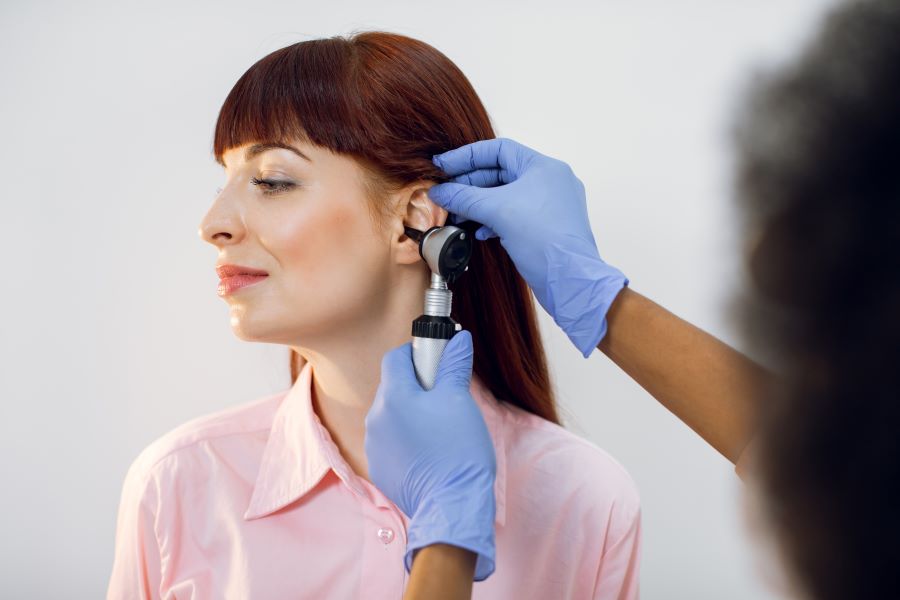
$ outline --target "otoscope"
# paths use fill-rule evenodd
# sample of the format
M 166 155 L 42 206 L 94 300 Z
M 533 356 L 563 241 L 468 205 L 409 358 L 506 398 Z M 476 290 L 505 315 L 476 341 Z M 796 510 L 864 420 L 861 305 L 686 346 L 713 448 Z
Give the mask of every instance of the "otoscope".
M 462 326 L 450 317 L 452 302 L 452 291 L 447 287 L 467 270 L 473 247 L 473 234 L 466 230 L 479 225 L 468 220 L 465 228 L 453 225 L 435 226 L 424 232 L 405 226 L 406 235 L 419 243 L 419 254 L 432 270 L 430 286 L 425 292 L 424 313 L 412 322 L 412 356 L 417 379 L 424 389 L 430 390 L 434 385 L 440 359 L 445 346 Z

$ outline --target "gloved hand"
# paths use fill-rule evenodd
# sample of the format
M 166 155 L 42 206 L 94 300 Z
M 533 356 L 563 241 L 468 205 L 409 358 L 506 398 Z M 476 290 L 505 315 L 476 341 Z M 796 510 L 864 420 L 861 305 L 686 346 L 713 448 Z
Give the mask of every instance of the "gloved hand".
M 497 237 L 540 303 L 587 359 L 607 332 L 606 315 L 618 292 L 630 282 L 621 271 L 607 264 L 600 258 L 587 214 L 584 186 L 566 163 L 539 153 L 510 139 L 498 138 L 469 144 L 434 157 L 433 162 L 452 178 L 452 182 L 435 185 L 428 192 L 434 202 L 457 216 L 456 223 L 470 219 L 483 225 L 474 236 L 479 240 Z
M 480 409 L 470 392 L 473 357 L 471 333 L 461 329 L 446 345 L 440 360 L 434 386 L 431 390 L 423 390 L 416 377 L 409 342 L 386 353 L 382 361 L 381 381 L 366 419 L 365 449 L 371 481 L 410 518 L 405 565 L 410 571 L 415 550 L 436 543 L 444 543 L 464 548 L 477 553 L 474 581 L 485 580 L 495 569 L 495 495 L 496 461 L 494 447 Z

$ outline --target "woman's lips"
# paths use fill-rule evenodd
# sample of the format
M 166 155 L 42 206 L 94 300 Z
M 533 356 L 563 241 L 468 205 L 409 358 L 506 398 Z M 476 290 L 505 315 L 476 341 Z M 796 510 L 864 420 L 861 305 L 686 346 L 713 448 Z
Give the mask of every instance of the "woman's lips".
M 221 279 L 217 290 L 218 296 L 225 296 L 245 287 L 253 285 L 267 278 L 269 275 L 260 275 L 240 274 L 227 277 Z

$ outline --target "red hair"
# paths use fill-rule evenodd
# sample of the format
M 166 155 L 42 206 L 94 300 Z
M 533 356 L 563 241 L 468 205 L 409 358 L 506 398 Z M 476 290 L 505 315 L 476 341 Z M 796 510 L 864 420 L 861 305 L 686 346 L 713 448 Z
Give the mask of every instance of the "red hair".
M 364 32 L 346 38 L 338 37 L 300 42 L 270 53 L 249 68 L 236 83 L 223 104 L 215 128 L 213 151 L 218 163 L 226 150 L 254 142 L 286 142 L 296 138 L 354 158 L 370 175 L 373 194 L 421 181 L 445 182 L 449 178 L 431 162 L 432 156 L 471 142 L 495 137 L 487 112 L 467 78 L 453 62 L 429 44 L 401 35 L 382 32 Z M 531 292 L 497 238 L 476 242 L 468 271 L 453 286 L 453 318 L 472 334 L 474 353 L 473 369 L 495 396 L 555 423 L 559 421 Z M 291 351 L 290 366 L 292 383 L 299 373 L 296 353 Z M 383 206 L 373 203 L 370 209 L 376 222 L 381 222 Z

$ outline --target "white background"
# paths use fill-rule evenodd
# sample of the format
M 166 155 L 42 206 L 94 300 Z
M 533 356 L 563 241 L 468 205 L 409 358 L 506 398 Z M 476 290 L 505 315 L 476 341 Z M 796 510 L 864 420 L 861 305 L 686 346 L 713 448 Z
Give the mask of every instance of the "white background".
M 188 419 L 289 387 L 285 347 L 241 342 L 230 331 L 226 304 L 216 295 L 215 250 L 198 238 L 197 228 L 224 176 L 211 157 L 212 130 L 221 104 L 240 74 L 267 53 L 296 41 L 380 28 L 421 38 L 447 54 L 471 78 L 499 132 L 569 162 L 587 187 L 591 221 L 602 257 L 628 274 L 633 288 L 739 349 L 743 346 L 725 310 L 737 278 L 739 242 L 732 219 L 730 123 L 747 74 L 754 65 L 774 64 L 797 49 L 830 3 L 823 0 L 652 2 L 460 2 L 290 2 L 68 3 L 4 2 L 0 8 L 0 163 L 2 167 L 0 369 L 2 468 L 0 575 L 4 598 L 99 598 L 104 595 L 112 561 L 116 509 L 125 469 L 147 443 Z M 598 351 L 585 361 L 543 311 L 541 323 L 567 425 L 613 454 L 632 473 L 642 495 L 644 538 L 641 584 L 644 598 L 741 600 L 778 597 L 761 582 L 739 511 L 740 485 L 729 463 L 665 410 Z

